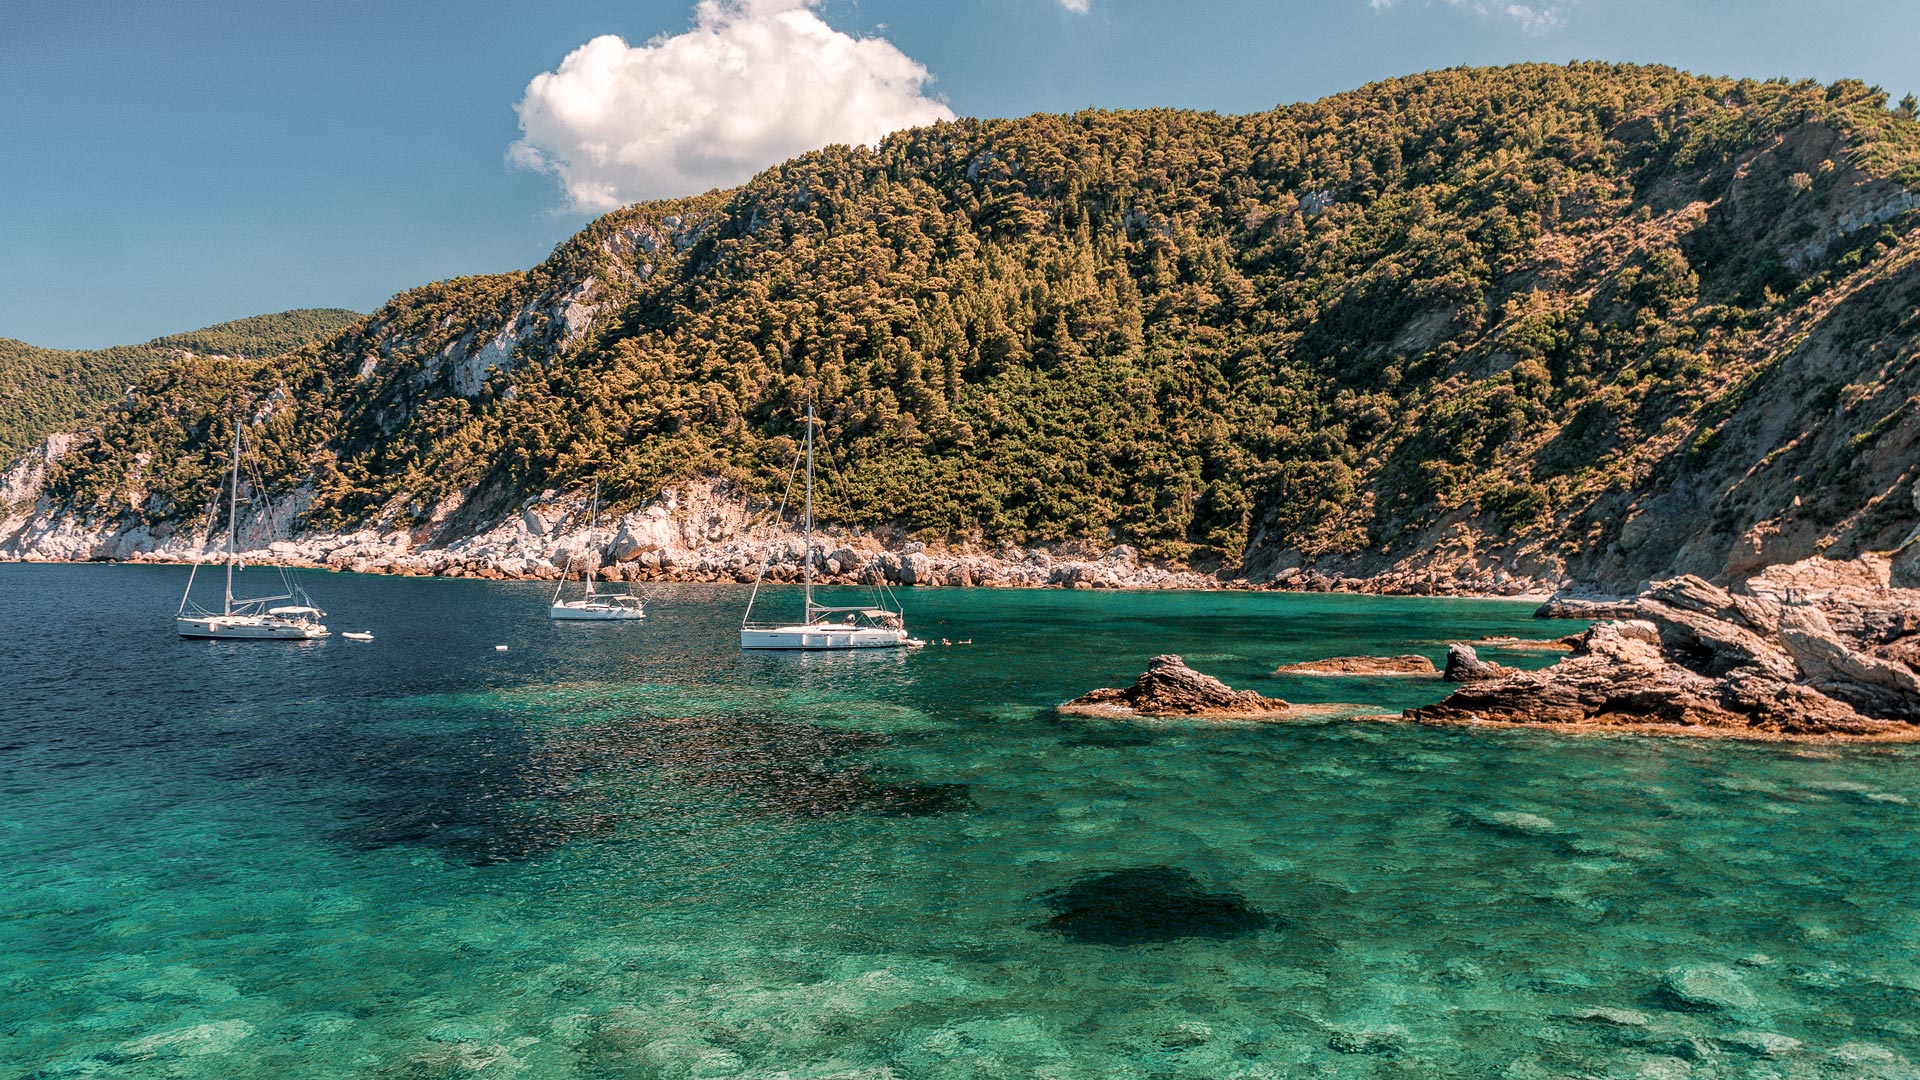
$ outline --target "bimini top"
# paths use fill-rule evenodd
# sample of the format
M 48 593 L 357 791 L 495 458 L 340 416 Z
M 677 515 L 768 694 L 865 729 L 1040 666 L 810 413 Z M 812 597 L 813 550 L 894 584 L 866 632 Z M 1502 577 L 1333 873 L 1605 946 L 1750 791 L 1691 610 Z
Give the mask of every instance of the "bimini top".
M 839 607 L 813 605 L 811 610 L 816 613 L 828 613 L 851 612 L 872 617 L 896 615 L 898 613 L 885 609 L 859 606 Z
M 268 609 L 267 614 L 277 616 L 298 616 L 303 615 L 324 616 L 324 612 L 317 608 L 305 606 L 281 606 Z

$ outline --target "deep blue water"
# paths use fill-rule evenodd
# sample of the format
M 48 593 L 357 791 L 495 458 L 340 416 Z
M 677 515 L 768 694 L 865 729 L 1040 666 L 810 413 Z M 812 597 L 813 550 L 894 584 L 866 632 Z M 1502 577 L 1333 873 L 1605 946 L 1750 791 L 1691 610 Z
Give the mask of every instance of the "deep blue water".
M 1444 695 L 1431 681 L 1271 678 L 1275 665 L 1345 653 L 1443 652 L 1447 639 L 1565 633 L 1515 603 L 1324 596 L 923 590 L 905 596 L 916 633 L 974 644 L 859 656 L 742 655 L 735 638 L 744 588 L 660 586 L 643 625 L 548 624 L 543 585 L 320 575 L 307 580 L 335 629 L 373 629 L 376 642 L 227 643 L 178 640 L 170 619 L 185 572 L 176 568 L 0 566 L 0 1076 L 225 1077 L 1908 1077 L 1920 1075 L 1920 857 L 1914 751 L 1476 732 L 1357 720 L 1286 724 L 1120 723 L 1055 716 L 1051 705 L 1095 686 L 1125 684 L 1158 652 L 1263 693 L 1389 712 Z

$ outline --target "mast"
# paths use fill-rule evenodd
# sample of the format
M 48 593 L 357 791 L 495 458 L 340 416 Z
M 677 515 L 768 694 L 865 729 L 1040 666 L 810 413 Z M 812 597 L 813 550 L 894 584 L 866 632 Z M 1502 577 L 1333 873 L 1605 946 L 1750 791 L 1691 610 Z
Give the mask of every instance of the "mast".
M 811 625 L 813 612 L 811 558 L 812 554 L 811 536 L 812 526 L 813 478 L 813 441 L 814 409 L 810 402 L 807 413 L 806 450 L 805 530 L 805 549 L 803 555 L 805 590 L 805 622 Z
M 585 578 L 585 594 L 590 597 L 594 594 L 594 576 L 599 560 L 599 552 L 596 546 L 595 526 L 597 521 L 597 503 L 600 484 L 597 478 L 590 501 L 590 508 L 588 541 L 591 554 L 587 566 Z
M 223 614 L 231 615 L 233 603 L 233 578 L 237 540 L 237 495 L 240 459 L 240 427 L 236 420 L 232 451 L 232 473 L 230 488 L 229 525 L 227 539 L 227 556 L 225 592 Z

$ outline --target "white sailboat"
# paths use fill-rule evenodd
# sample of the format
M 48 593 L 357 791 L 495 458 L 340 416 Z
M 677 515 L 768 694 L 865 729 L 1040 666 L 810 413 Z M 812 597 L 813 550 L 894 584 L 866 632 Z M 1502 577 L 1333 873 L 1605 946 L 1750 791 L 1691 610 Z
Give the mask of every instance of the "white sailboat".
M 741 628 L 741 648 L 751 650 L 839 650 L 889 648 L 924 644 L 908 635 L 901 611 L 882 604 L 837 607 L 815 604 L 813 594 L 812 498 L 814 473 L 813 446 L 814 412 L 809 404 L 804 454 L 806 471 L 803 572 L 805 587 L 803 619 L 796 623 L 752 623 L 753 604 L 767 565 L 764 559 Z
M 181 637 L 244 640 L 307 640 L 327 637 L 330 631 L 320 622 L 325 616 L 284 568 L 280 573 L 285 592 L 271 597 L 241 598 L 234 597 L 234 573 L 237 562 L 237 514 L 240 461 L 240 430 L 237 424 L 233 440 L 226 555 L 226 578 L 222 610 L 216 613 L 198 606 L 191 600 L 199 563 L 195 562 L 175 620 Z M 298 601 L 282 605 L 278 601 Z
M 594 548 L 585 560 L 584 587 L 583 595 L 578 599 L 562 601 L 561 596 L 574 561 L 571 557 L 562 574 L 547 615 L 553 620 L 584 621 L 628 621 L 644 619 L 644 599 L 629 592 L 601 592 L 596 588 L 595 573 L 599 560 L 599 550 Z M 596 482 L 590 506 L 588 541 L 590 549 L 594 543 L 599 486 Z

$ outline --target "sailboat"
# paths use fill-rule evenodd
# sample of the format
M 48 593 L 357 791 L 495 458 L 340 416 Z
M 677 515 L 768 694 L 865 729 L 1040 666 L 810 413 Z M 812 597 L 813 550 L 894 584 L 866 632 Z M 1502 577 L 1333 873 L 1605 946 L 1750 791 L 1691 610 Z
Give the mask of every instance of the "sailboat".
M 583 594 L 580 599 L 562 601 L 561 596 L 574 561 L 570 558 L 557 586 L 548 614 L 550 619 L 584 621 L 626 621 L 644 619 L 644 599 L 626 592 L 614 593 L 597 591 L 595 574 L 599 561 L 599 550 L 594 548 L 586 559 Z M 590 506 L 588 541 L 590 548 L 594 542 L 599 486 L 596 482 Z
M 784 624 L 752 623 L 752 609 L 767 562 L 763 560 L 740 630 L 741 648 L 751 650 L 843 650 L 916 646 L 924 643 L 908 636 L 901 611 L 881 603 L 865 606 L 834 607 L 816 604 L 813 593 L 813 571 L 812 511 L 814 472 L 814 409 L 808 405 L 804 455 L 806 474 L 804 523 L 805 545 L 803 558 L 805 593 L 802 621 Z
M 280 574 L 286 592 L 270 597 L 236 598 L 234 594 L 234 573 L 237 562 L 238 491 L 240 476 L 240 426 L 236 424 L 233 443 L 226 545 L 226 576 L 222 610 L 217 614 L 192 603 L 193 587 L 199 564 L 196 560 L 176 615 L 176 627 L 181 637 L 194 638 L 252 640 L 307 640 L 328 637 L 329 631 L 320 621 L 325 616 L 283 567 Z M 277 601 L 298 601 L 280 606 Z

